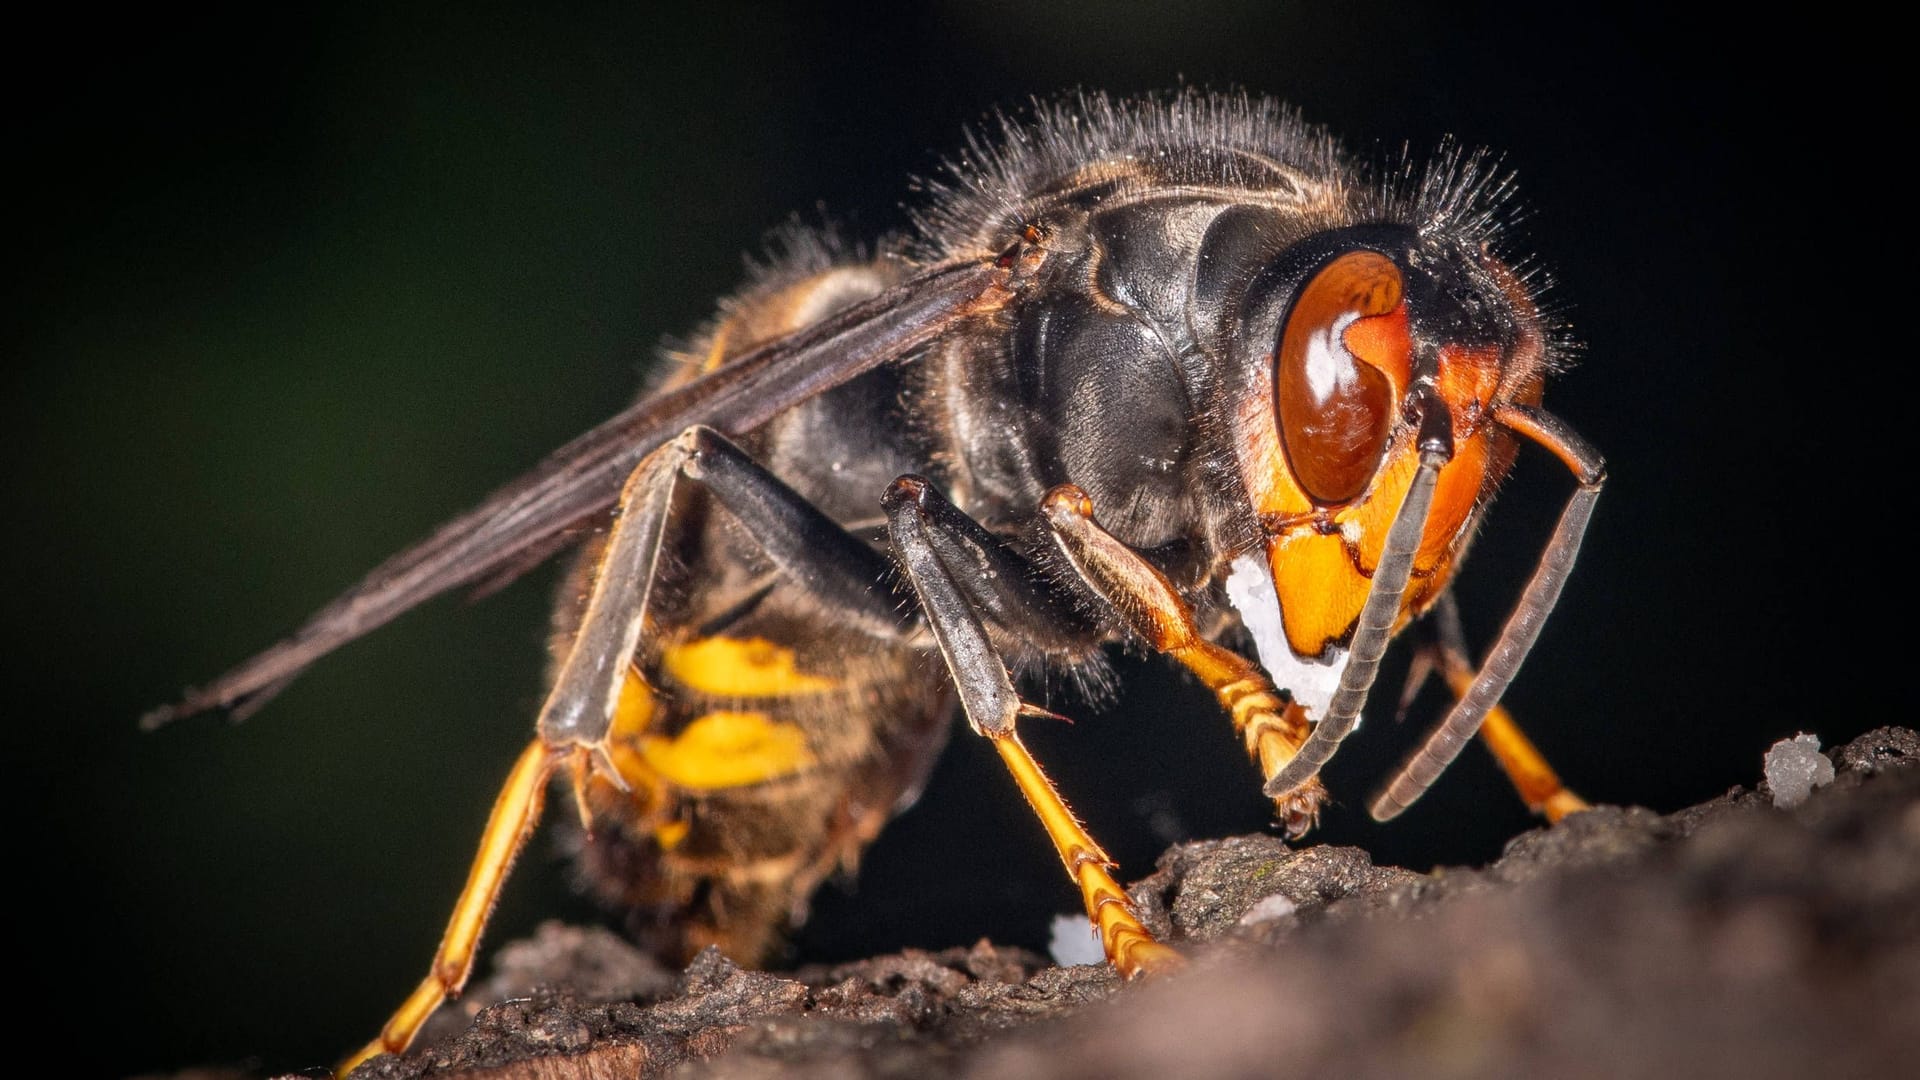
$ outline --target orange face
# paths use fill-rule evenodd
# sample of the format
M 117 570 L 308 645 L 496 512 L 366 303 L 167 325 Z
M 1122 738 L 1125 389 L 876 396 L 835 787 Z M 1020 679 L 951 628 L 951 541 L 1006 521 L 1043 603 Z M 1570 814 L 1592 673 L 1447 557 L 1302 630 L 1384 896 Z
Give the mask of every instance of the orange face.
M 1336 256 L 1308 278 L 1284 319 L 1271 359 L 1275 392 L 1271 401 L 1249 400 L 1233 419 L 1243 481 L 1262 523 L 1288 647 L 1300 658 L 1317 657 L 1349 638 L 1365 600 L 1389 530 L 1416 472 L 1418 457 L 1414 427 L 1402 408 L 1416 380 L 1415 342 L 1402 270 L 1392 259 L 1369 249 Z M 1400 617 L 1402 623 L 1439 597 L 1480 507 L 1511 461 L 1511 438 L 1490 419 L 1497 398 L 1515 392 L 1505 348 L 1489 345 L 1465 346 L 1441 342 L 1432 346 L 1431 385 L 1450 415 L 1454 452 L 1440 473 Z

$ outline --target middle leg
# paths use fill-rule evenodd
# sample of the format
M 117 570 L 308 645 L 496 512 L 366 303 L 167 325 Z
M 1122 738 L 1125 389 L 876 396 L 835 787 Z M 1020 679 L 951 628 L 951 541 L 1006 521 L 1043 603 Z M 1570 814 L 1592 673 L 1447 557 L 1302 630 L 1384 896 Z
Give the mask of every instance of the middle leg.
M 984 586 L 956 572 L 949 560 L 967 566 L 981 558 L 1006 559 L 1011 555 L 987 539 L 988 547 L 978 546 L 985 530 L 968 529 L 952 519 L 965 517 L 919 477 L 905 476 L 891 485 L 884 499 L 890 537 L 948 669 L 971 727 L 991 741 L 1048 833 L 1066 869 L 1081 890 L 1086 912 L 1098 931 L 1106 957 L 1124 978 L 1172 968 L 1182 962 L 1178 953 L 1158 941 L 1142 923 L 1128 896 L 1108 871 L 1115 864 L 1074 815 L 1016 735 L 1015 722 L 1021 715 L 1049 715 L 1022 701 L 969 593 L 988 588 L 1011 602 L 1020 588 L 1020 575 L 995 575 L 996 586 Z M 1028 613 L 1054 605 L 1038 587 L 1029 589 Z

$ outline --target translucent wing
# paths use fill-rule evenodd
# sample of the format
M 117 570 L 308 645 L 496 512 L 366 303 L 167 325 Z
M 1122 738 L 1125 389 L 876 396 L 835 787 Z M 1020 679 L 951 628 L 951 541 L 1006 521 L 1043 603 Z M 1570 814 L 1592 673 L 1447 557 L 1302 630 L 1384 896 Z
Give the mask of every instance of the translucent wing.
M 293 634 L 180 700 L 143 716 L 142 727 L 152 729 L 184 716 L 221 708 L 240 719 L 257 710 L 314 661 L 437 595 L 462 586 L 524 571 L 568 542 L 565 534 L 613 506 L 625 477 L 648 453 L 692 424 L 705 424 L 732 435 L 751 430 L 789 408 L 884 363 L 904 357 L 973 315 L 998 307 L 1009 298 L 1014 259 L 1006 255 L 997 260 L 936 265 L 889 290 L 752 352 L 680 388 L 647 398 L 562 447 L 530 471 L 422 541 L 392 557 L 314 615 Z

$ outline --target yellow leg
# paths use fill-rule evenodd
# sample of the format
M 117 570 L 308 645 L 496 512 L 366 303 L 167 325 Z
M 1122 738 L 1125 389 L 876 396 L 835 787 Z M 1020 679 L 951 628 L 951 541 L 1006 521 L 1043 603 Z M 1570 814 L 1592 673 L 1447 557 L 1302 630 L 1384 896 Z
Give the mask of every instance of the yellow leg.
M 1522 732 L 1510 713 L 1503 706 L 1495 705 L 1486 715 L 1479 733 L 1522 799 L 1532 811 L 1555 823 L 1570 814 L 1588 809 L 1591 805 L 1565 786 L 1537 748 Z M 1446 676 L 1450 688 L 1456 695 L 1463 694 L 1472 681 L 1474 673 L 1463 665 L 1448 661 Z
M 1049 526 L 1085 582 L 1107 599 L 1149 645 L 1181 662 L 1215 693 L 1266 779 L 1270 779 L 1297 755 L 1311 731 L 1304 708 L 1284 701 L 1260 668 L 1232 651 L 1205 639 L 1196 624 L 1192 609 L 1162 572 L 1096 523 L 1090 498 L 1082 489 L 1067 483 L 1051 490 L 1041 504 Z M 1311 829 L 1328 794 L 1316 778 L 1276 798 L 1276 811 L 1291 838 L 1299 838 Z
M 1013 731 L 989 736 L 1027 800 L 1041 820 L 1067 870 L 1081 890 L 1087 914 L 1097 929 L 1107 958 L 1124 979 L 1175 969 L 1184 962 L 1179 953 L 1154 939 L 1152 933 L 1140 922 L 1125 892 L 1107 871 L 1113 861 L 1085 830 Z
M 382 1028 L 381 1035 L 342 1064 L 337 1071 L 341 1077 L 374 1055 L 405 1051 L 433 1012 L 446 1000 L 457 996 L 469 978 L 481 935 L 512 865 L 540 819 L 548 782 L 553 773 L 569 756 L 536 739 L 518 759 L 494 805 L 467 881 L 459 897 L 428 975 Z
M 1182 612 L 1186 619 L 1176 625 L 1178 634 L 1154 642 L 1199 677 L 1226 709 L 1250 756 L 1259 764 L 1263 778 L 1272 778 L 1298 753 L 1311 731 L 1304 708 L 1282 700 L 1264 674 L 1244 657 L 1200 637 L 1192 626 L 1190 612 Z M 1276 799 L 1276 813 L 1291 839 L 1298 839 L 1313 828 L 1328 793 L 1317 778 Z

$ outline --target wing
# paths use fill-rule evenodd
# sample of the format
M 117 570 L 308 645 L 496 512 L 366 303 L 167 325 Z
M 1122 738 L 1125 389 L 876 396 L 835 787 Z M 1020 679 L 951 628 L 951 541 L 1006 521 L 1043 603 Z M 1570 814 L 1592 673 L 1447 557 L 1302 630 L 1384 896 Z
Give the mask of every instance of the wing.
M 774 416 L 881 364 L 906 356 L 970 317 L 998 308 L 1010 299 L 1018 261 L 1012 251 L 994 260 L 941 264 L 793 334 L 769 343 L 684 386 L 641 401 L 557 450 L 531 471 L 493 493 L 479 506 L 444 525 L 426 540 L 392 557 L 314 615 L 293 634 L 170 706 L 154 710 L 140 720 L 146 730 L 207 710 L 226 709 L 236 720 L 252 714 L 314 661 L 443 592 L 525 569 L 567 544 L 566 532 L 612 507 L 627 475 L 647 454 L 692 424 L 705 424 L 734 436 L 751 430 Z

